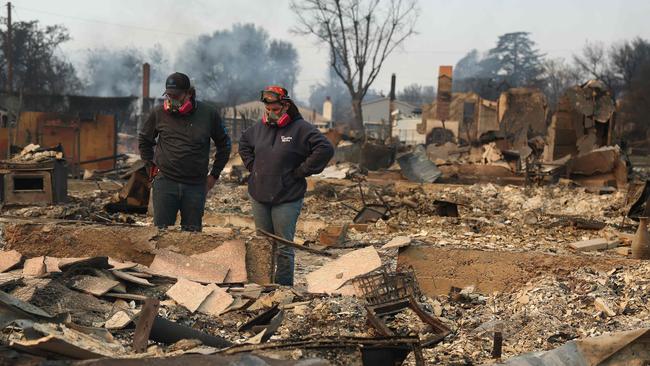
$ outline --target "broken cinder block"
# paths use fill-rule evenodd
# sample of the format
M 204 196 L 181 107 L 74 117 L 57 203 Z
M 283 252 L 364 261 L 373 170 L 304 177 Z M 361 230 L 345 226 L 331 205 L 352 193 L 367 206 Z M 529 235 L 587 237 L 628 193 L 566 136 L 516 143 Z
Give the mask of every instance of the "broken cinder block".
M 582 241 L 580 241 L 569 244 L 569 247 L 575 250 L 580 251 L 589 251 L 604 250 L 619 247 L 617 246 L 621 243 L 617 240 L 609 240 L 605 238 L 598 238 Z
M 22 259 L 22 254 L 15 250 L 11 250 L 9 251 L 0 251 L 0 273 L 8 271 L 16 267 L 20 263 Z
M 41 256 L 27 259 L 24 264 L 23 269 L 23 276 L 28 277 L 39 277 L 45 275 L 47 271 L 46 272 L 45 257 Z
M 364 248 L 352 251 L 326 264 L 320 268 L 308 274 L 306 277 L 308 288 L 308 292 L 315 293 L 338 293 L 342 290 L 341 287 L 349 280 L 377 269 L 381 266 L 381 260 L 376 250 L 371 246 Z
M 199 283 L 182 278 L 181 278 L 165 293 L 180 305 L 186 308 L 193 313 L 197 310 L 206 299 L 214 290 L 208 286 L 204 286 Z

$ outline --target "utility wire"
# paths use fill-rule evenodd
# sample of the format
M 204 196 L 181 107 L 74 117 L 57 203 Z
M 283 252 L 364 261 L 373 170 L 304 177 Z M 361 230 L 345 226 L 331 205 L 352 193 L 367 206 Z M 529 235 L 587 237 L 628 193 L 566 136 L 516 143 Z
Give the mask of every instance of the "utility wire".
M 66 15 L 42 10 L 38 10 L 29 8 L 21 7 L 23 6 L 17 7 L 14 5 L 13 7 L 21 9 L 26 11 L 51 15 L 74 20 L 87 22 L 107 25 L 119 27 L 124 28 L 128 28 L 151 32 L 171 34 L 182 36 L 188 36 L 195 37 L 199 34 L 193 34 L 180 32 L 168 31 L 163 30 L 130 25 L 108 22 L 100 20 L 84 18 Z

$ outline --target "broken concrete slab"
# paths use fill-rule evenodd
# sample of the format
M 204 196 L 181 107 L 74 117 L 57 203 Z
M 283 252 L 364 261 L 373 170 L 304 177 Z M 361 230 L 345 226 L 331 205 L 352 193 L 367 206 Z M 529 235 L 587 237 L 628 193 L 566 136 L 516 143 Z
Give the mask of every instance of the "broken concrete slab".
M 115 313 L 108 319 L 104 325 L 105 328 L 111 330 L 123 329 L 132 322 L 137 315 L 138 311 L 134 313 L 124 310 L 120 310 Z
M 253 283 L 254 284 L 245 284 L 243 288 L 230 288 L 229 291 L 231 294 L 249 299 L 256 299 L 260 297 L 263 287 L 257 284 Z
M 204 286 L 199 283 L 188 280 L 184 278 L 180 278 L 166 293 L 167 295 L 180 305 L 186 308 L 193 313 L 197 310 L 206 299 L 213 291 L 212 287 Z
M 203 283 L 223 283 L 226 277 L 228 271 L 227 267 L 218 266 L 214 263 L 172 252 L 168 250 L 159 250 L 156 255 L 148 270 L 152 274 L 173 278 L 184 278 L 188 280 Z
M 191 258 L 196 258 L 209 263 L 212 263 L 216 266 L 229 269 L 224 281 L 224 283 L 244 283 L 248 281 L 246 265 L 246 246 L 244 241 L 240 240 L 230 240 L 224 242 L 218 247 L 208 252 L 192 255 Z
M 407 236 L 397 236 L 392 239 L 381 247 L 382 249 L 395 248 L 400 248 L 409 245 L 411 242 L 411 238 Z
M 113 270 L 123 270 L 130 269 L 134 268 L 138 266 L 138 263 L 133 262 L 129 261 L 120 261 L 110 257 L 109 256 L 108 261 L 109 265 L 111 265 Z
M 244 308 L 251 303 L 252 303 L 252 300 L 239 297 L 235 297 L 233 303 L 226 309 L 221 313 L 225 313 L 233 311 L 236 311 Z
M 271 308 L 275 305 L 286 305 L 291 303 L 295 297 L 295 293 L 289 289 L 279 289 L 271 293 L 265 295 L 259 298 L 251 305 L 246 309 L 249 311 L 254 311 Z
M 40 277 L 46 274 L 45 257 L 41 256 L 27 259 L 24 264 L 23 269 L 23 276 L 28 277 Z
M 306 276 L 308 291 L 312 293 L 325 293 L 330 294 L 335 293 L 348 281 L 356 277 L 373 271 L 381 266 L 381 260 L 376 250 L 371 246 L 352 251 L 324 265 L 320 268 L 310 273 Z
M 34 332 L 44 335 L 36 339 L 27 339 L 10 342 L 10 346 L 19 350 L 30 353 L 41 354 L 54 354 L 75 359 L 92 359 L 104 357 L 119 357 L 127 352 L 122 345 L 116 342 L 109 342 L 105 339 L 93 336 L 77 330 L 72 329 L 61 324 L 35 323 L 32 326 Z
M 202 313 L 214 316 L 218 316 L 222 313 L 233 303 L 234 299 L 228 292 L 220 287 L 214 284 L 210 284 L 205 287 L 212 290 L 212 291 L 207 297 L 200 305 L 197 310 Z
M 575 250 L 580 251 L 590 251 L 603 250 L 615 248 L 619 245 L 620 241 L 616 240 L 609 240 L 605 238 L 597 238 L 588 240 L 580 241 L 569 244 L 569 247 Z
M 71 287 L 78 290 L 91 294 L 95 296 L 101 296 L 107 293 L 116 286 L 120 285 L 120 281 L 116 281 L 103 277 L 97 277 L 86 275 L 79 275 L 81 276 L 76 276 L 71 279 Z
M 11 272 L 0 273 L 0 287 L 3 286 L 10 284 L 16 283 L 23 279 L 22 270 L 18 269 L 20 270 L 9 271 Z
M 5 327 L 9 323 L 17 319 L 32 319 L 34 318 L 49 319 L 53 317 L 41 308 L 17 298 L 3 291 L 0 291 L 0 329 Z
M 44 262 L 46 267 L 46 271 L 49 273 L 61 272 L 58 265 L 60 261 L 60 258 L 45 256 L 45 258 Z
M 20 264 L 22 260 L 22 254 L 15 250 L 10 250 L 8 251 L 0 251 L 0 273 L 8 271 L 14 268 Z
M 116 277 L 119 279 L 129 282 L 144 286 L 150 286 L 148 287 L 156 286 L 147 280 L 146 279 L 134 276 L 132 274 L 118 270 L 112 270 L 111 273 Z

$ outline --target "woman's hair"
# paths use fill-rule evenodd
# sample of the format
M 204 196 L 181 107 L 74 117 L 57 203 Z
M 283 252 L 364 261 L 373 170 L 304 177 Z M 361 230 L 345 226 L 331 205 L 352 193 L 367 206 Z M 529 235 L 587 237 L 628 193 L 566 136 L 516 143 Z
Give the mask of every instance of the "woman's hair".
M 287 102 L 289 103 L 289 107 L 287 111 L 287 113 L 291 119 L 293 121 L 298 119 L 302 119 L 302 117 L 297 107 L 291 99 Z

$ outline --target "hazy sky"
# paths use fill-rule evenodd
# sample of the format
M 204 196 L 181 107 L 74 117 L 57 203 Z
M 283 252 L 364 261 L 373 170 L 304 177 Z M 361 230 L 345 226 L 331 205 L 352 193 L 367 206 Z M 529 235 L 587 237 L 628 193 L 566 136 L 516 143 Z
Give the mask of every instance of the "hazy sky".
M 587 41 L 601 41 L 609 44 L 639 36 L 650 40 L 650 1 L 644 0 L 548 0 L 544 1 L 504 0 L 464 0 L 428 1 L 420 0 L 420 19 L 416 27 L 418 34 L 407 40 L 403 48 L 392 54 L 372 88 L 385 91 L 389 89 L 391 73 L 396 73 L 398 90 L 411 83 L 434 85 L 439 64 L 454 64 L 471 48 L 486 50 L 494 46 L 498 35 L 514 31 L 529 31 L 541 50 L 550 56 L 570 59 L 572 54 L 579 51 Z M 62 24 L 68 28 L 73 40 L 62 46 L 73 62 L 79 60 L 88 48 L 132 46 L 147 48 L 158 42 L 172 55 L 176 55 L 184 42 L 189 38 L 219 29 L 229 28 L 235 23 L 253 23 L 266 29 L 272 38 L 279 38 L 292 42 L 299 52 L 301 70 L 296 91 L 297 97 L 304 99 L 308 98 L 310 85 L 326 79 L 327 49 L 317 45 L 312 38 L 293 34 L 289 31 L 296 23 L 295 15 L 290 10 L 288 0 L 263 1 L 259 0 L 129 0 L 94 1 L 70 0 L 14 0 L 14 20 L 39 20 L 43 25 Z M 177 70 L 186 72 L 191 75 L 192 70 Z

